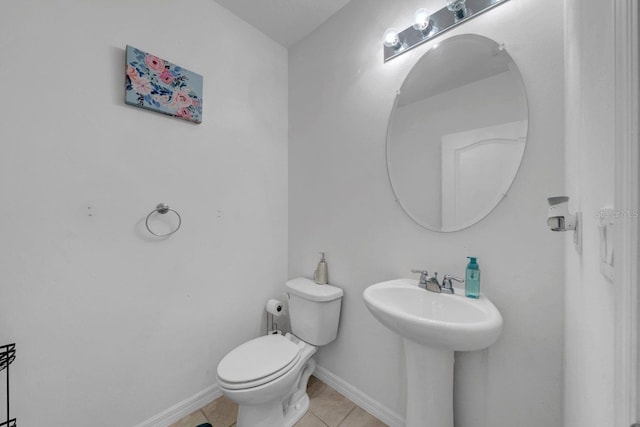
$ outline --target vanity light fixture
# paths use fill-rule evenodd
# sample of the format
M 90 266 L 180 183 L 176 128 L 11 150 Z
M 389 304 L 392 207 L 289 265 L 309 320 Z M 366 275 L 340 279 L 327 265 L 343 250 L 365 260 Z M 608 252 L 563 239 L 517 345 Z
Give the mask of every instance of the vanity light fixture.
M 413 24 L 401 32 L 391 27 L 384 32 L 384 63 L 456 26 L 508 0 L 445 0 L 445 6 L 434 13 L 424 8 L 418 9 L 413 16 Z
M 399 31 L 394 28 L 390 28 L 385 31 L 383 38 L 385 47 L 390 48 L 395 50 L 400 47 Z

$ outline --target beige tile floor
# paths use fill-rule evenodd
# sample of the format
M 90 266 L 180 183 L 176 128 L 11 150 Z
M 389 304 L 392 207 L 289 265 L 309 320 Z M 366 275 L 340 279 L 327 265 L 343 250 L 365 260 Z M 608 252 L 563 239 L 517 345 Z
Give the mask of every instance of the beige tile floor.
M 385 427 L 386 425 L 329 386 L 311 375 L 307 389 L 310 399 L 310 409 L 294 427 Z M 194 427 L 207 422 L 214 427 L 232 427 L 236 425 L 237 411 L 237 405 L 223 396 L 215 400 L 204 407 L 170 426 L 171 427 Z

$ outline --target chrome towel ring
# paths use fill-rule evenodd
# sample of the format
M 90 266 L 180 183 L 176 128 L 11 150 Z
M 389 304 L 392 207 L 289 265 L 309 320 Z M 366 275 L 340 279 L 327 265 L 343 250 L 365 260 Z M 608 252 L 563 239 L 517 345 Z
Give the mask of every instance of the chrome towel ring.
M 175 210 L 169 207 L 169 205 L 165 203 L 159 203 L 154 210 L 151 211 L 147 216 L 145 221 L 145 225 L 148 231 L 155 236 L 160 237 L 167 237 L 177 232 L 181 225 L 182 220 L 180 214 Z M 177 216 L 178 222 L 176 228 L 168 233 L 164 234 L 160 234 L 156 233 L 150 228 L 149 224 L 149 220 L 151 216 L 155 213 L 164 214 L 168 213 L 169 211 L 173 212 Z

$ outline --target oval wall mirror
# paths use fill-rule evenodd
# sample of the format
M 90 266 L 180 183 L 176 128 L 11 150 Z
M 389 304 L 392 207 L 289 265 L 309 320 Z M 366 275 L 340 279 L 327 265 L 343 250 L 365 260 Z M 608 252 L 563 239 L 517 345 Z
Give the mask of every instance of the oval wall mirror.
M 390 182 L 397 201 L 406 214 L 418 224 L 430 230 L 446 232 L 461 230 L 478 222 L 490 213 L 505 196 L 515 177 L 524 154 L 528 127 L 528 110 L 525 86 L 517 66 L 504 47 L 485 37 L 471 34 L 466 34 L 448 38 L 428 50 L 410 71 L 398 93 L 389 121 L 387 139 L 387 165 Z

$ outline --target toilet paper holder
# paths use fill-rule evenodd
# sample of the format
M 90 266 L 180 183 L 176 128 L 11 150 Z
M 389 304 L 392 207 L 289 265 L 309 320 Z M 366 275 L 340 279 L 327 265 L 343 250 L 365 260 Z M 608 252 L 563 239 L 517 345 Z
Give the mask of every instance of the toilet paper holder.
M 284 314 L 284 306 L 283 302 L 275 299 L 270 299 L 266 304 L 265 309 L 267 317 L 266 319 L 267 331 L 267 335 L 282 334 L 282 332 L 278 329 L 278 325 L 275 320 L 277 318 Z

